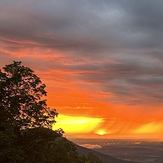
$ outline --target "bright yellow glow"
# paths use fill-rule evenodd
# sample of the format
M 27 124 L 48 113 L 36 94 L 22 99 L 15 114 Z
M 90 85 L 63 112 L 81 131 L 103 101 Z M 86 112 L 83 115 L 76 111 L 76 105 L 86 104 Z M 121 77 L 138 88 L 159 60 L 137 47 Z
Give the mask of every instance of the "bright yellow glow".
M 106 134 L 104 130 L 99 130 L 97 133 L 97 134 L 102 136 Z
M 143 125 L 135 130 L 135 133 L 158 133 L 163 130 L 163 126 L 162 123 L 152 122 L 150 123 L 148 123 Z
M 102 118 L 97 118 L 85 117 L 69 116 L 63 115 L 59 115 L 59 116 L 56 121 L 58 122 L 54 125 L 53 124 L 53 129 L 55 130 L 59 128 L 62 128 L 65 132 L 66 133 L 89 133 L 93 131 L 100 123 L 104 121 Z

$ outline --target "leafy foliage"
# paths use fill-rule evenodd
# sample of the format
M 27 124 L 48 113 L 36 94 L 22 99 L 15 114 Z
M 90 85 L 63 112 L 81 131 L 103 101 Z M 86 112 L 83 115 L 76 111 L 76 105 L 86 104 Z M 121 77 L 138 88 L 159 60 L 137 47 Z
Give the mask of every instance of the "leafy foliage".
M 78 155 L 73 144 L 69 141 L 54 131 L 44 128 L 33 128 L 35 129 L 26 130 L 20 144 L 21 144 L 25 153 L 25 157 L 24 162 L 27 163 L 55 163 L 53 162 L 60 163 L 68 163 L 72 162 L 78 158 Z M 32 154 L 31 152 L 32 150 Z
M 5 163 L 17 163 L 22 162 L 24 156 L 24 152 L 21 149 L 21 147 L 17 145 L 17 143 L 18 137 L 16 137 L 12 128 L 9 128 L 4 131 L 0 131 L 0 162 Z
M 61 135 L 49 129 L 43 128 L 34 128 L 32 129 L 26 130 L 23 135 L 21 140 L 19 140 L 19 144 L 23 150 L 24 152 L 24 158 L 23 163 L 102 163 L 100 159 L 92 153 L 89 153 L 87 157 L 78 153 L 74 144 L 61 136 Z
M 2 115 L 0 121 L 0 125 L 4 124 L 4 122 L 12 126 L 23 129 L 31 127 L 38 127 L 42 126 L 46 127 L 51 128 L 52 123 L 54 123 L 54 117 L 58 115 L 57 114 L 56 110 L 51 110 L 47 107 L 46 100 L 41 100 L 42 96 L 46 96 L 46 91 L 44 90 L 45 86 L 41 81 L 34 73 L 30 68 L 22 66 L 20 62 L 15 62 L 12 64 L 6 65 L 0 73 L 0 114 Z

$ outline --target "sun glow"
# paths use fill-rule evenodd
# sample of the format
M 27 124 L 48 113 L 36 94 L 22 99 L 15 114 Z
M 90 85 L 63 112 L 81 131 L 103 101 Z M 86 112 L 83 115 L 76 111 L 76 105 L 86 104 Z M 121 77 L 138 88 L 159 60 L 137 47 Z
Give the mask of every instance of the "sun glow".
M 98 118 L 84 117 L 71 116 L 63 115 L 59 115 L 58 119 L 57 117 L 57 122 L 54 126 L 53 124 L 53 129 L 55 130 L 59 128 L 62 128 L 65 132 L 66 133 L 89 133 L 93 131 L 97 126 L 98 128 L 98 125 L 104 121 L 102 118 Z
M 101 136 L 102 136 L 106 134 L 104 130 L 100 130 L 96 133 Z

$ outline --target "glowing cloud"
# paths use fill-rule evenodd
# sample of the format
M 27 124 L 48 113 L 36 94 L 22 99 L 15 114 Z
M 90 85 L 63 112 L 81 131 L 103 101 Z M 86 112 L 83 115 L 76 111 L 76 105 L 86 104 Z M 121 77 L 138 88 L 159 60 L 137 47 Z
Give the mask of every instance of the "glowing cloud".
M 65 132 L 69 134 L 70 133 L 89 133 L 93 131 L 97 126 L 98 128 L 98 125 L 104 121 L 102 118 L 97 118 L 85 117 L 75 116 L 59 115 L 58 119 L 57 117 L 57 123 L 53 126 L 53 130 L 54 129 L 62 128 Z
M 158 133 L 162 132 L 163 128 L 163 124 L 162 126 L 163 123 L 161 122 L 162 123 L 158 122 L 152 122 L 145 124 L 136 129 L 135 132 L 136 133 L 140 134 L 145 133 Z

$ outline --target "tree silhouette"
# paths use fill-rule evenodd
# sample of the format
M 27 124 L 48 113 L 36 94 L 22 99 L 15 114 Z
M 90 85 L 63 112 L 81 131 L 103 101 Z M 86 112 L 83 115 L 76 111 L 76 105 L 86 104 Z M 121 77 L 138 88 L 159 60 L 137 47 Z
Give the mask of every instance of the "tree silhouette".
M 15 62 L 14 60 L 13 64 L 6 65 L 0 72 L 0 122 L 1 130 L 3 125 L 7 125 L 14 126 L 16 130 L 17 129 L 23 129 L 27 128 L 45 126 L 43 127 L 51 128 L 52 123 L 55 123 L 54 119 L 57 114 L 56 110 L 51 110 L 47 107 L 46 100 L 42 100 L 42 96 L 46 96 L 45 86 L 46 85 L 41 82 L 40 78 L 35 75 L 33 70 L 27 67 L 21 65 L 21 62 Z

